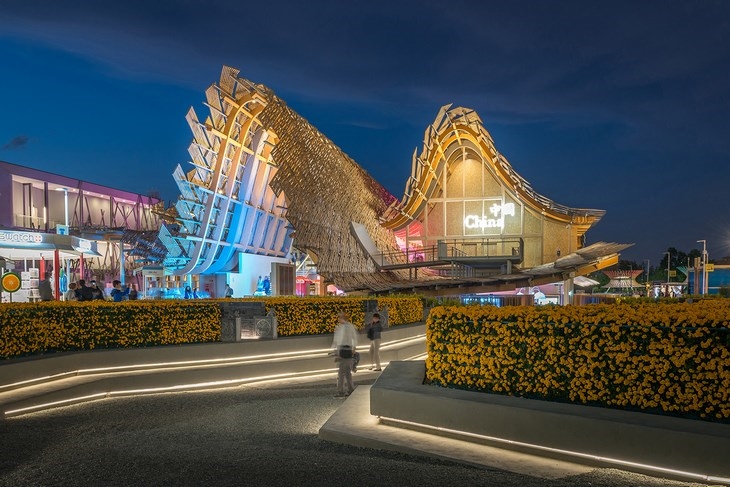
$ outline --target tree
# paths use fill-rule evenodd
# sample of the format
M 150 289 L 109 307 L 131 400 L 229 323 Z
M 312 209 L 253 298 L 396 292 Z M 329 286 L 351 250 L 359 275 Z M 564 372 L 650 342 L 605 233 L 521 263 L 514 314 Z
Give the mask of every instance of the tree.
M 618 265 L 618 270 L 637 270 L 642 269 L 642 266 L 634 261 L 626 260 L 619 260 Z
M 667 256 L 666 252 L 669 252 L 669 269 L 676 270 L 680 267 L 690 268 L 694 266 L 694 261 L 697 257 L 701 258 L 701 251 L 697 249 L 693 249 L 688 253 L 686 253 L 673 247 L 669 247 L 665 253 L 664 252 L 659 264 L 650 277 L 654 280 L 662 281 L 668 279 L 667 272 Z M 676 280 L 683 280 L 688 276 L 680 272 L 683 276 L 682 278 L 678 275 Z

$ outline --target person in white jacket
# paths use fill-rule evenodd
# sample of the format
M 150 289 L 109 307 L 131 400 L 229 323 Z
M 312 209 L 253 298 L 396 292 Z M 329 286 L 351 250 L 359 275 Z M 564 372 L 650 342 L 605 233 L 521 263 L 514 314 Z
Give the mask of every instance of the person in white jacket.
M 338 319 L 338 324 L 335 329 L 332 348 L 335 358 L 335 362 L 338 366 L 337 389 L 337 393 L 334 397 L 346 397 L 350 395 L 354 389 L 352 374 L 353 355 L 357 346 L 357 331 L 346 313 L 340 312 L 337 317 Z

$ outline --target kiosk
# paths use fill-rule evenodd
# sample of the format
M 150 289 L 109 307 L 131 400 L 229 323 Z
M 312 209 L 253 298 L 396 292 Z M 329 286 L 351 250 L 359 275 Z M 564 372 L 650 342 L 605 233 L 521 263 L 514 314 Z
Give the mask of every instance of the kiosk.
M 83 276 L 84 257 L 95 257 L 100 256 L 97 250 L 97 242 L 69 235 L 28 231 L 6 230 L 0 230 L 0 260 L 3 264 L 4 271 L 12 270 L 21 276 L 21 289 L 14 293 L 12 300 L 16 302 L 28 302 L 40 299 L 38 292 L 39 283 L 49 275 L 52 280 L 52 287 L 55 299 L 60 301 L 63 291 L 62 282 L 76 282 L 75 276 L 65 275 L 64 269 L 70 269 L 69 261 L 78 260 L 79 264 L 78 269 Z M 5 302 L 10 300 L 9 293 L 2 293 L 0 301 Z

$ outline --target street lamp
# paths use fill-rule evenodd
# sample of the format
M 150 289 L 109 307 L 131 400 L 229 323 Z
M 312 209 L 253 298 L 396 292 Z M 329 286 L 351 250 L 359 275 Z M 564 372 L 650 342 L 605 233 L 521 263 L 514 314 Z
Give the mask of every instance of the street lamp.
M 644 262 L 646 262 L 646 267 L 645 282 L 646 292 L 647 298 L 649 295 L 649 280 L 650 264 L 650 260 L 645 258 Z
M 665 252 L 665 253 L 667 256 L 667 283 L 669 283 L 670 265 L 670 258 L 671 256 L 670 252 Z
M 703 243 L 702 262 L 703 271 L 702 274 L 703 282 L 701 292 L 702 295 L 707 294 L 708 287 L 707 284 L 707 260 L 706 239 L 698 240 L 697 239 L 697 243 Z

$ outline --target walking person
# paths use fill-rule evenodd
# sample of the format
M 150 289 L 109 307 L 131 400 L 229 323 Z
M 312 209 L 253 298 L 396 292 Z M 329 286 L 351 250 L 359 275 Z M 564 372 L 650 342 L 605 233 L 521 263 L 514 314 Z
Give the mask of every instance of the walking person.
M 233 289 L 228 285 L 230 284 L 226 284 L 225 290 L 224 294 L 225 298 L 232 298 L 233 296 Z
M 381 343 L 382 326 L 379 313 L 374 313 L 372 317 L 371 323 L 366 326 L 366 332 L 367 336 L 370 341 L 370 351 L 371 365 L 368 370 L 381 371 L 381 365 L 379 352 Z
M 332 348 L 335 358 L 335 362 L 338 366 L 337 387 L 337 392 L 334 397 L 346 397 L 350 395 L 354 389 L 352 374 L 353 355 L 357 346 L 357 331 L 346 313 L 342 312 L 337 314 L 338 324 L 335 329 Z

